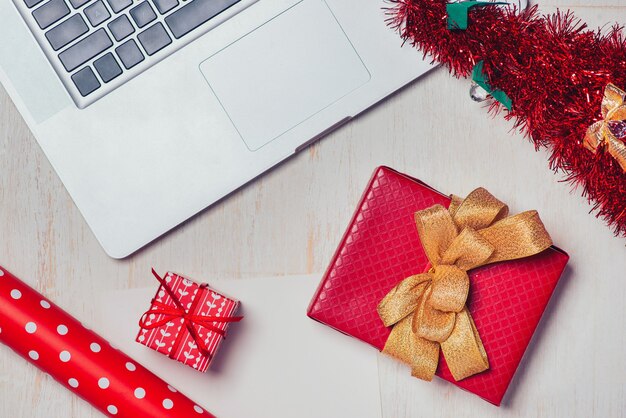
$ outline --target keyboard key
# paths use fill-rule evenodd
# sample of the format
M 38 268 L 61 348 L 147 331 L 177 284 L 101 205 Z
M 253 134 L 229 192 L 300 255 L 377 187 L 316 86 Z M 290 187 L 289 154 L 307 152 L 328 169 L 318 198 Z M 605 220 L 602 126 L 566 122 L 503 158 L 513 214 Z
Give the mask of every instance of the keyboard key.
M 90 67 L 85 67 L 76 73 L 71 77 L 74 83 L 82 96 L 84 97 L 90 94 L 99 88 L 101 85 L 94 73 Z
M 71 4 L 74 9 L 77 9 L 83 6 L 92 0 L 69 0 Z
M 51 0 L 32 12 L 34 18 L 41 29 L 45 29 L 69 14 L 70 10 L 64 1 L 65 0 Z
M 112 46 L 113 44 L 111 40 L 104 29 L 100 29 L 78 42 L 59 54 L 59 58 L 67 71 L 70 72 Z
M 94 61 L 94 66 L 100 76 L 105 83 L 107 83 L 115 78 L 121 74 L 122 74 L 122 70 L 112 53 L 107 53 L 102 57 Z
M 133 0 L 107 0 L 110 6 L 114 13 L 118 13 L 123 10 L 132 5 Z
M 157 23 L 138 35 L 137 37 L 143 47 L 148 55 L 152 55 L 171 43 L 172 42 L 170 37 L 161 23 Z
M 93 27 L 96 27 L 111 17 L 110 13 L 104 4 L 101 0 L 100 0 L 95 3 L 89 6 L 84 9 L 84 13 L 90 22 Z
M 164 19 L 173 34 L 177 39 L 185 35 L 208 21 L 226 9 L 239 2 L 239 0 L 194 0 L 174 12 Z
M 43 1 L 44 0 L 24 0 L 24 2 L 28 8 L 31 8 L 37 5 Z
M 118 42 L 121 41 L 133 33 L 135 30 L 132 24 L 126 15 L 122 15 L 108 24 L 109 29 L 114 37 Z
M 152 0 L 153 2 L 160 14 L 164 14 L 176 7 L 179 3 L 178 0 Z
M 62 48 L 84 34 L 88 32 L 88 26 L 80 15 L 76 14 L 52 29 L 45 34 L 45 35 L 53 49 L 56 51 Z
M 134 40 L 131 39 L 114 50 L 122 62 L 122 63 L 126 69 L 130 69 L 144 60 L 144 56 L 137 45 Z
M 133 19 L 139 28 L 141 28 L 145 26 L 151 22 L 156 19 L 156 15 L 152 8 L 146 0 L 129 11 Z

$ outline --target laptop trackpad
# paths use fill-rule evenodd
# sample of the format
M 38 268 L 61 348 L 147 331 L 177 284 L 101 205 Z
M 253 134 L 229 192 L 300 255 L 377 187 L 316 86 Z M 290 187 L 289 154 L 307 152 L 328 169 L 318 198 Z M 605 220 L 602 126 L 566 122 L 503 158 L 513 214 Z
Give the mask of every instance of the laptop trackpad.
M 201 63 L 200 69 L 249 149 L 256 150 L 332 104 L 369 81 L 370 74 L 325 2 L 321 0 L 304 0 Z

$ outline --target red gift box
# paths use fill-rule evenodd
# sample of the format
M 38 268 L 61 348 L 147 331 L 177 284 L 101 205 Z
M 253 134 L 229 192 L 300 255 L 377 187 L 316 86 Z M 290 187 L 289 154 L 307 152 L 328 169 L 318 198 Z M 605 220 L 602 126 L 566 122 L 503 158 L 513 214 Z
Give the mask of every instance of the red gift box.
M 151 304 L 150 310 L 145 313 L 140 322 L 141 328 L 137 336 L 136 341 L 191 367 L 202 372 L 207 370 L 224 337 L 230 322 L 238 321 L 242 317 L 234 317 L 240 303 L 212 289 L 205 284 L 199 284 L 176 273 L 168 272 L 164 278 L 160 278 L 153 269 L 153 273 L 161 283 L 156 295 Z
M 425 271 L 428 266 L 428 259 L 422 247 L 414 221 L 414 213 L 438 204 L 448 207 L 451 199 L 419 181 L 384 166 L 375 171 L 348 228 L 308 308 L 309 317 L 374 346 L 379 350 L 383 349 L 391 329 L 384 326 L 377 312 L 377 306 L 389 291 L 405 278 Z M 471 313 L 489 358 L 489 370 L 456 382 L 446 364 L 445 360 L 441 355 L 436 374 L 462 388 L 476 394 L 495 405 L 499 405 L 569 258 L 566 253 L 554 246 L 534 256 L 488 265 L 470 271 L 470 291 L 467 305 Z

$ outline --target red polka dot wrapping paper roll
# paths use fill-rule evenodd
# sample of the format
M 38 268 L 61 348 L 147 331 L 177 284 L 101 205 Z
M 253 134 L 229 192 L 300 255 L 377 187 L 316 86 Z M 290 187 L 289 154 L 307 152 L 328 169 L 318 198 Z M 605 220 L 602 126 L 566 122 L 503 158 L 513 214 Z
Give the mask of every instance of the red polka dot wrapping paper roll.
M 68 389 L 84 399 L 107 416 L 135 418 L 165 418 L 214 417 L 209 413 L 119 350 L 114 348 L 104 339 L 84 326 L 77 320 L 0 266 L 0 341 L 39 368 L 49 374 Z

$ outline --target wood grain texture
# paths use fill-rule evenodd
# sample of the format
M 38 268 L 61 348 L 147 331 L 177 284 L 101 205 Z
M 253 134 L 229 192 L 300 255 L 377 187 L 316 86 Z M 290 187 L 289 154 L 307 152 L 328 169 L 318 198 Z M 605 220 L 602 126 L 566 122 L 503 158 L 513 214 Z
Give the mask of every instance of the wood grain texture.
M 509 391 L 503 406 L 499 409 L 440 380 L 428 383 L 409 378 L 407 368 L 385 358 L 379 357 L 381 393 L 385 418 L 420 417 L 626 417 L 626 326 L 626 255 L 624 239 L 616 238 L 602 222 L 589 215 L 590 205 L 547 167 L 547 152 L 536 150 L 502 118 L 489 118 L 484 108 L 468 100 L 468 81 L 451 78 L 443 69 L 434 71 L 300 154 L 126 260 L 116 261 L 105 255 L 3 89 L 0 89 L 0 263 L 86 323 L 92 323 L 97 315 L 91 302 L 104 290 L 154 286 L 148 268 L 179 271 L 194 277 L 221 277 L 230 278 L 323 272 L 374 168 L 382 163 L 416 176 L 439 190 L 462 195 L 481 185 L 508 202 L 513 212 L 537 208 L 557 244 L 571 254 L 571 263 L 552 300 Z M 96 417 L 100 414 L 5 347 L 0 347 L 0 417 Z M 543 11 L 570 7 L 594 28 L 616 20 L 626 24 L 626 8 L 621 0 L 569 1 L 541 5 Z

